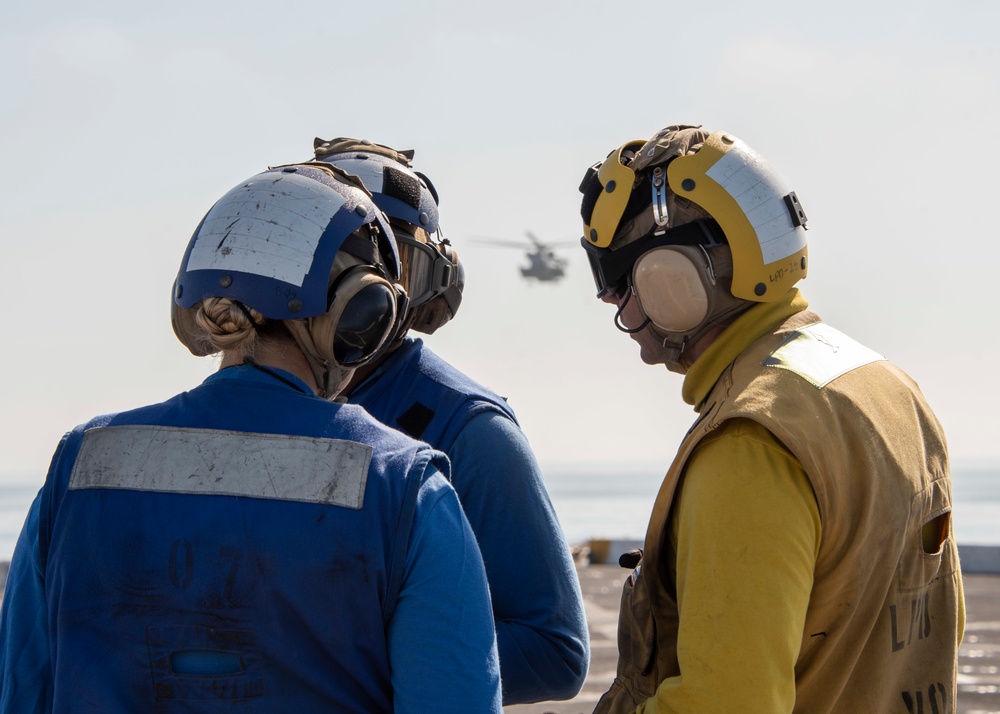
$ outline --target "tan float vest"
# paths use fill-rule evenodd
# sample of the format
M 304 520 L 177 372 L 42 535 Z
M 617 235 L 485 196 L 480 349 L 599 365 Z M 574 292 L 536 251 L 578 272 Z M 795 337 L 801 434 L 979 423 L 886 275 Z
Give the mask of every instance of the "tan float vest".
M 801 646 L 796 666 L 796 713 L 817 714 L 828 712 L 942 714 L 955 711 L 957 654 L 964 618 L 957 550 L 950 528 L 951 482 L 944 438 L 941 427 L 913 381 L 891 363 L 819 321 L 814 313 L 802 312 L 746 349 L 717 381 L 664 480 L 653 508 L 638 576 L 625 583 L 620 614 L 618 676 L 594 714 L 629 712 L 654 694 L 661 680 L 680 675 L 676 654 L 677 613 L 668 528 L 670 509 L 685 463 L 700 440 L 729 419 L 744 418 L 758 422 L 778 438 L 801 463 L 815 492 L 822 524 L 822 536 Z M 925 553 L 921 538 L 924 524 L 948 525 L 948 538 L 937 553 Z M 748 701 L 745 711 L 759 711 Z

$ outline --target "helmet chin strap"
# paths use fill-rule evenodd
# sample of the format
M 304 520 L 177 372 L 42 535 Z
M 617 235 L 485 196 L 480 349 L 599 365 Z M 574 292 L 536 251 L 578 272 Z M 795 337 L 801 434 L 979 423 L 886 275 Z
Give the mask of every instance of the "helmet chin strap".
M 650 324 L 650 328 L 662 341 L 664 363 L 669 371 L 681 374 L 685 374 L 693 362 L 685 352 L 688 347 L 694 344 L 712 329 L 728 321 L 751 307 L 753 303 L 733 298 L 722 310 L 718 311 L 693 330 L 681 333 L 665 333 L 658 329 L 655 324 Z
M 688 366 L 682 363 L 682 355 L 689 342 L 684 335 L 673 335 L 663 337 L 662 341 L 663 353 L 663 362 L 665 366 L 669 371 L 680 374 L 685 374 L 687 370 Z M 653 327 L 654 333 L 660 335 Z
M 305 320 L 294 320 L 286 321 L 285 325 L 309 365 L 322 397 L 328 399 L 335 397 L 350 378 L 354 370 L 340 365 L 332 360 L 328 350 L 321 350 L 318 346 L 313 333 L 316 328 L 316 324 L 310 324 L 318 321 L 316 317 Z M 324 342 L 332 344 L 332 335 L 324 334 Z M 322 318 L 327 315 L 316 316 Z

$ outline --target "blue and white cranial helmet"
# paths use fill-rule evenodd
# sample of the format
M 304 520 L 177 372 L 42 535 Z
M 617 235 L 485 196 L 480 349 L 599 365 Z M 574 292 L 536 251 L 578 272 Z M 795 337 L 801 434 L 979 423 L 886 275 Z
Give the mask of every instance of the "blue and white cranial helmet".
M 429 178 L 412 167 L 414 151 L 400 150 L 368 140 L 343 137 L 327 140 L 316 137 L 313 143 L 315 161 L 331 164 L 360 179 L 372 195 L 374 202 L 390 218 L 400 252 L 402 267 L 401 283 L 408 296 L 408 312 L 401 325 L 399 339 L 410 329 L 431 334 L 453 318 L 461 304 L 465 281 L 465 271 L 456 251 L 441 233 L 438 208 L 439 196 Z
M 365 140 L 341 138 L 326 141 L 316 138 L 314 142 L 315 160 L 332 164 L 359 178 L 372 196 L 374 202 L 389 218 L 408 223 L 431 234 L 437 233 L 439 228 L 438 196 L 428 177 L 413 170 L 410 163 L 414 151 L 400 151 Z
M 211 208 L 196 229 L 188 245 L 174 287 L 173 301 L 181 308 L 189 308 L 208 297 L 226 297 L 251 307 L 270 319 L 283 320 L 317 316 L 327 311 L 331 268 L 338 251 L 344 250 L 371 264 L 382 265 L 392 280 L 399 277 L 399 257 L 389 223 L 366 191 L 322 165 L 290 165 L 271 169 L 256 175 L 229 191 Z
M 202 219 L 187 247 L 173 290 L 171 321 L 176 336 L 194 355 L 203 356 L 223 350 L 201 322 L 203 303 L 210 298 L 227 300 L 246 314 L 258 336 L 268 321 L 280 322 L 307 359 L 320 393 L 326 397 L 336 396 L 354 369 L 375 359 L 388 345 L 406 311 L 406 292 L 399 286 L 400 258 L 389 222 L 357 179 L 332 166 L 295 164 L 272 168 L 245 181 L 225 194 Z

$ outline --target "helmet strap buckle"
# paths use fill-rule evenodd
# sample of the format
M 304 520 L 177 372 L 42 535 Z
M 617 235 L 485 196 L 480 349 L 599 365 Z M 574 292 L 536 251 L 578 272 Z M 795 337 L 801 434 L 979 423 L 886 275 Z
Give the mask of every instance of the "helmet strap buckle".
M 667 182 L 662 167 L 656 167 L 653 171 L 651 182 L 653 215 L 656 225 L 661 228 L 666 227 L 669 219 L 667 205 Z

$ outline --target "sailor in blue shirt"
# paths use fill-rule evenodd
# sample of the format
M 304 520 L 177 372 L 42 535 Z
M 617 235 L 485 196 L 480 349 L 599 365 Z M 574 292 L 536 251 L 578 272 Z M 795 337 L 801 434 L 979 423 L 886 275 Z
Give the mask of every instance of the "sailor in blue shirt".
M 538 463 L 507 401 L 436 356 L 421 340 L 406 336 L 409 330 L 430 334 L 453 318 L 461 301 L 465 272 L 450 244 L 438 236 L 438 197 L 429 179 L 411 168 L 412 151 L 399 151 L 367 141 L 344 138 L 314 141 L 315 161 L 331 163 L 360 178 L 391 222 L 399 246 L 409 307 L 389 353 L 357 370 L 346 392 L 350 403 L 359 404 L 381 421 L 446 453 L 452 464 L 452 481 L 480 547 L 487 572 L 496 626 L 505 705 L 574 697 L 583 686 L 589 663 L 589 640 L 579 583 L 567 544 L 551 504 Z
M 222 352 L 221 369 L 197 387 L 158 404 L 95 419 L 64 436 L 16 546 L 0 618 L 0 712 L 258 712 L 500 712 L 498 659 L 486 577 L 478 547 L 448 477 L 448 462 L 441 453 L 379 423 L 359 407 L 329 400 L 390 340 L 404 295 L 397 287 L 398 255 L 388 223 L 359 184 L 336 169 L 313 164 L 278 167 L 248 179 L 221 198 L 204 218 L 188 245 L 174 289 L 172 317 L 176 335 L 196 355 Z

